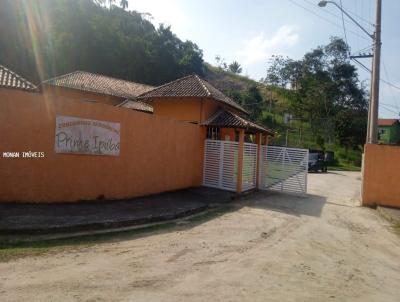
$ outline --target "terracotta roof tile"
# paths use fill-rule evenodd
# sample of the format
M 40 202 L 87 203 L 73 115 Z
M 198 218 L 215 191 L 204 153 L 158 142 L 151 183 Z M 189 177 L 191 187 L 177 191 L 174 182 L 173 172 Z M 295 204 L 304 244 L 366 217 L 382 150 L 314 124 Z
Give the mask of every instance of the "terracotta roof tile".
M 378 126 L 390 126 L 394 124 L 394 123 L 398 121 L 398 119 L 378 119 Z
M 220 110 L 203 123 L 203 125 L 220 127 L 233 128 L 240 128 L 254 130 L 261 132 L 267 133 L 273 135 L 272 131 L 264 127 L 246 119 L 232 112 L 224 110 Z
M 119 104 L 115 106 L 119 107 L 126 108 L 134 110 L 142 111 L 144 112 L 153 113 L 153 107 L 150 105 L 146 103 L 136 100 L 126 100 Z
M 241 111 L 241 112 L 248 113 L 247 111 L 234 101 L 209 83 L 203 79 L 196 75 L 189 75 L 158 87 L 157 87 L 138 96 L 138 99 L 146 99 L 166 97 L 209 97 L 221 102 L 232 107 Z
M 2 65 L 0 65 L 0 87 L 10 88 L 17 89 L 32 91 L 37 91 L 37 87 L 33 84 L 27 80 Z
M 126 98 L 133 99 L 139 95 L 154 88 L 153 86 L 146 85 L 106 76 L 82 71 L 75 71 L 75 72 L 64 75 L 47 80 L 42 83 L 43 84 L 63 87 L 92 92 Z

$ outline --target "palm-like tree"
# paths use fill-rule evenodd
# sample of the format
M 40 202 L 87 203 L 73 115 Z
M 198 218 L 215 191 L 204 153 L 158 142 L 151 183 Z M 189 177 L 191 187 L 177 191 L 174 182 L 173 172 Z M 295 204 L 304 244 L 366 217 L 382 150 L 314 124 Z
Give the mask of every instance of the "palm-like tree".
M 112 7 L 112 4 L 117 0 L 108 0 L 109 6 L 110 11 Z
M 128 0 L 120 0 L 120 6 L 125 10 L 128 6 Z
M 238 62 L 237 61 L 233 61 L 229 66 L 229 70 L 234 73 L 240 74 L 242 72 L 242 68 Z

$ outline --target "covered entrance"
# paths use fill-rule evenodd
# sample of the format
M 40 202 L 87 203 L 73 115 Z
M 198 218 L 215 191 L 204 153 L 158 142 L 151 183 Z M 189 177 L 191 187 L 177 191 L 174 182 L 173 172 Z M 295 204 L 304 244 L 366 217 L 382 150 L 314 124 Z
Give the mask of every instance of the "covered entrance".
M 272 132 L 231 112 L 221 111 L 203 124 L 207 126 L 207 137 L 204 148 L 203 185 L 231 191 L 242 192 L 257 188 L 264 190 L 274 190 L 291 193 L 306 193 L 307 189 L 308 159 L 308 150 L 304 149 L 269 146 L 267 138 Z
M 262 145 L 267 143 L 267 136 L 273 134 L 270 131 L 231 112 L 225 111 L 220 111 L 202 125 L 207 126 L 207 136 L 204 147 L 204 156 L 203 185 L 231 191 L 242 192 L 257 188 L 258 176 L 258 156 Z

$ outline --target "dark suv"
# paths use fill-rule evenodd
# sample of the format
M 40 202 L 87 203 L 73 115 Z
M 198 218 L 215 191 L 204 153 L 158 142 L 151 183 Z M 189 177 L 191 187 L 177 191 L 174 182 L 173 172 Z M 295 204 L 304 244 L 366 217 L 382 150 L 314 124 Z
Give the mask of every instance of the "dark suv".
M 323 172 L 327 172 L 327 162 L 325 159 L 325 155 L 323 151 L 315 150 L 311 150 L 310 149 L 309 154 L 308 171 L 311 172 L 311 171 L 316 172 L 320 171 Z

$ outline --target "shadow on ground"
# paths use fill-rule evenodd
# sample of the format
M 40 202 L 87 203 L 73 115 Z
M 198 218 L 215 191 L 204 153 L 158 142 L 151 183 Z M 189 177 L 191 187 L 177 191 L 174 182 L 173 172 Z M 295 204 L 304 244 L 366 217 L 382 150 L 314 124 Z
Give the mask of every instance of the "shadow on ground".
M 42 249 L 46 250 L 51 247 L 70 246 L 78 246 L 94 244 L 106 242 L 116 242 L 144 237 L 153 235 L 186 230 L 190 229 L 226 214 L 237 211 L 244 207 L 249 207 L 261 209 L 268 211 L 275 211 L 289 215 L 300 216 L 304 215 L 309 216 L 319 217 L 326 202 L 325 198 L 317 195 L 306 194 L 299 196 L 288 194 L 265 191 L 254 192 L 232 201 L 234 194 L 223 191 L 205 188 L 194 188 L 183 194 L 179 192 L 182 202 L 187 193 L 191 197 L 193 203 L 193 198 L 206 205 L 206 209 L 198 212 L 194 215 L 173 221 L 160 221 L 160 223 L 146 226 L 136 229 L 119 230 L 115 229 L 108 233 L 81 235 L 74 237 L 66 236 L 65 238 L 53 239 L 44 235 L 20 235 L 11 239 L 6 237 L 0 238 L 0 250 L 20 248 L 37 249 Z M 163 194 L 161 200 L 175 203 L 176 192 Z M 95 207 L 101 206 L 105 206 L 104 210 L 109 210 L 111 206 L 100 203 L 96 203 Z M 74 205 L 68 204 L 68 211 L 74 211 Z M 122 207 L 121 211 L 130 208 Z M 143 203 L 145 199 L 140 198 Z M 22 221 L 17 221 L 14 223 L 19 223 Z M 81 216 L 86 213 L 80 213 Z
M 193 188 L 126 200 L 96 201 L 86 201 L 75 203 L 32 204 L 26 203 L 0 203 L 0 235 L 19 234 L 49 234 L 59 232 L 68 232 L 106 229 L 138 225 L 172 220 L 201 212 L 215 205 L 230 202 L 234 197 L 234 193 L 203 187 Z
M 275 211 L 287 214 L 289 215 L 300 216 L 304 215 L 309 216 L 319 217 L 326 202 L 326 197 L 310 194 L 302 194 L 298 195 L 269 191 L 261 191 L 256 193 L 251 197 L 251 201 L 248 206 L 263 209 Z

